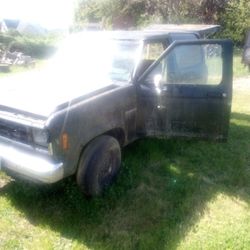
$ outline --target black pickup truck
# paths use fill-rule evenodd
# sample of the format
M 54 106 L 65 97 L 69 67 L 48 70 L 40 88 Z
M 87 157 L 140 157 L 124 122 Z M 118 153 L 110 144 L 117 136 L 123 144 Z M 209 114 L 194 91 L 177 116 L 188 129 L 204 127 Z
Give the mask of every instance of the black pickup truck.
M 162 137 L 166 138 L 179 137 L 209 139 L 216 141 L 225 141 L 228 133 L 232 94 L 232 42 L 228 40 L 206 40 L 198 30 L 171 28 L 172 29 L 135 31 L 89 32 L 73 35 L 63 43 L 48 68 L 30 73 L 18 75 L 1 80 L 0 103 L 0 147 L 1 169 L 13 176 L 44 183 L 54 183 L 67 177 L 74 175 L 81 190 L 88 195 L 98 195 L 111 184 L 119 171 L 121 160 L 121 148 L 139 138 L 146 137 Z

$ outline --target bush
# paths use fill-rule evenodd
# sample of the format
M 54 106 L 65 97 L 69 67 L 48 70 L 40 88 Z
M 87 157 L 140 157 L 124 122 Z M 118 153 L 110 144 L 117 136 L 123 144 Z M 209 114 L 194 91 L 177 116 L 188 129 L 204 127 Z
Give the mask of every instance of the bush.
M 246 32 L 249 29 L 250 25 L 250 1 L 248 0 L 230 0 L 227 5 L 225 11 L 220 17 L 220 21 L 222 28 L 221 37 L 231 38 L 235 43 L 236 45 L 241 46 L 243 45 Z
M 14 38 L 11 36 L 7 34 L 8 35 L 1 33 L 0 34 L 0 50 L 4 50 L 8 49 L 10 43 L 13 42 Z
M 18 37 L 12 42 L 10 47 L 10 51 L 20 51 L 35 58 L 46 58 L 52 55 L 56 50 L 56 40 L 49 37 L 39 36 L 40 37 L 34 36 L 21 36 L 19 37 Z
M 19 33 L 10 31 L 6 34 L 0 34 L 0 49 L 8 50 L 12 52 L 15 51 L 22 52 L 27 55 L 29 55 L 35 58 L 46 58 L 52 55 L 56 50 L 56 44 L 59 38 L 57 35 L 50 34 L 48 35 L 39 36 L 25 35 L 20 35 Z

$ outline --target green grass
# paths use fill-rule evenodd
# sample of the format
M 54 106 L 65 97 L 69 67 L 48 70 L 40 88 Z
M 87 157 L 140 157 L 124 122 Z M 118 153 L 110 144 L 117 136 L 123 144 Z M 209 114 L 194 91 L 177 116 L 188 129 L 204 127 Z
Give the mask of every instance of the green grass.
M 13 66 L 15 65 L 11 66 L 10 65 L 9 72 L 0 72 L 0 77 L 7 77 L 7 76 L 22 72 L 29 70 L 29 68 L 26 68 L 22 66 Z
M 250 72 L 249 72 L 247 67 L 243 64 L 242 63 L 242 55 L 243 51 L 240 49 L 236 49 L 238 48 L 234 49 L 233 67 L 233 74 L 235 78 L 242 77 L 249 75 L 250 75 Z
M 102 197 L 90 200 L 85 199 L 71 180 L 66 181 L 63 185 L 64 189 L 48 193 L 24 183 L 12 181 L 7 176 L 0 172 L 0 249 L 108 249 L 237 249 L 249 249 L 250 243 L 250 113 L 250 88 L 235 90 L 234 95 L 232 115 L 228 142 L 220 144 L 209 142 L 203 142 L 179 140 L 167 140 L 148 139 L 137 141 L 124 149 L 122 170 L 116 183 Z
M 41 59 L 36 59 L 35 67 L 28 67 L 17 65 L 11 65 L 10 67 L 10 71 L 6 73 L 4 72 L 0 72 L 0 78 L 3 77 L 7 77 L 11 75 L 27 71 L 39 68 L 44 67 L 45 63 L 46 65 L 47 60 Z

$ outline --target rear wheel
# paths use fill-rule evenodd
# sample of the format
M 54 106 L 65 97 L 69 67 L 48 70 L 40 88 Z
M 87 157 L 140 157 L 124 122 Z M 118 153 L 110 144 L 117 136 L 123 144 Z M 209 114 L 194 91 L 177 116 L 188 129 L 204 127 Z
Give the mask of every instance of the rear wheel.
M 104 135 L 93 140 L 86 148 L 80 158 L 77 174 L 77 183 L 83 193 L 84 193 L 88 196 L 94 196 L 99 195 L 108 187 L 112 184 L 116 177 L 119 171 L 121 162 L 121 151 L 119 143 L 116 139 L 110 136 Z

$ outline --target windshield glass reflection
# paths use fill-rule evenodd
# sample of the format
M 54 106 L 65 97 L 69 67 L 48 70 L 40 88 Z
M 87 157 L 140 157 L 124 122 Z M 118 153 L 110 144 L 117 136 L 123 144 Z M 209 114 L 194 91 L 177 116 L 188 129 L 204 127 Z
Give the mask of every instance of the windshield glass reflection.
M 63 76 L 64 80 L 66 75 L 72 79 L 80 77 L 84 82 L 93 83 L 97 83 L 115 81 L 130 81 L 135 65 L 139 47 L 138 43 L 130 41 L 113 40 L 100 34 L 92 34 L 82 36 L 73 36 L 62 43 L 58 51 L 52 60 L 50 61 L 48 70 L 49 70 L 51 74 L 57 73 Z

